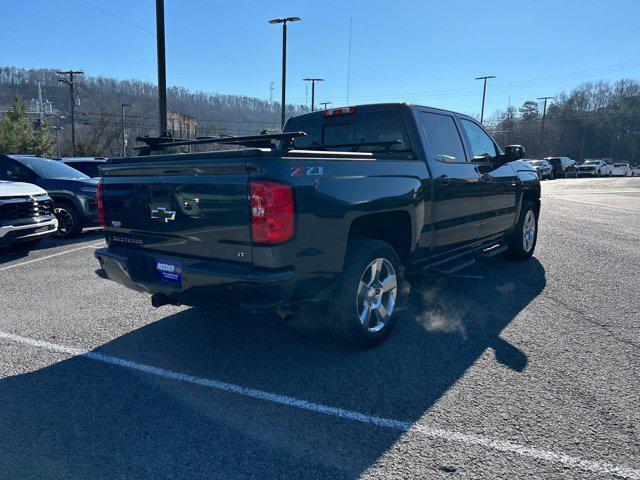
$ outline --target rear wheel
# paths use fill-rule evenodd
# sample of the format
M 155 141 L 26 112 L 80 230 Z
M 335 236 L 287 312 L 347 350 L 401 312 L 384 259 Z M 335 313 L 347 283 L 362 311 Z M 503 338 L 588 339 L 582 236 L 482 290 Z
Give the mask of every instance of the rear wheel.
M 54 213 L 58 221 L 58 228 L 56 236 L 63 239 L 76 237 L 81 233 L 82 229 L 81 221 L 76 209 L 71 203 L 62 201 L 64 202 L 56 202 L 54 206 Z
M 336 295 L 330 303 L 326 319 L 329 332 L 341 343 L 364 348 L 374 346 L 382 342 L 390 333 L 396 322 L 395 312 L 397 304 L 402 275 L 402 266 L 399 258 L 392 246 L 382 241 L 365 239 L 353 239 L 349 243 L 343 274 Z
M 538 213 L 534 203 L 528 201 L 523 203 L 518 222 L 514 230 L 507 239 L 508 251 L 504 254 L 507 258 L 515 260 L 525 260 L 529 258 L 533 255 L 537 241 L 538 223 Z

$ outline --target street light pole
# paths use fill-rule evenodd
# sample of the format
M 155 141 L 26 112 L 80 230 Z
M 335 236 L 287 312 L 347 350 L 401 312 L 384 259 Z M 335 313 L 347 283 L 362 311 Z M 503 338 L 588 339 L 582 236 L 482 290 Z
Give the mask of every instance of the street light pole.
M 159 119 L 159 136 L 167 136 L 167 107 L 166 84 L 166 67 L 165 44 L 164 0 L 156 0 L 156 26 L 157 48 L 158 89 Z
M 306 78 L 302 80 L 306 82 L 311 82 L 312 87 L 311 100 L 311 111 L 315 111 L 315 83 L 318 82 L 322 82 L 325 80 L 322 78 Z
M 289 17 L 274 19 L 268 21 L 269 24 L 282 24 L 283 39 L 282 54 L 282 88 L 281 111 L 281 130 L 284 126 L 285 120 L 286 98 L 286 58 L 287 36 L 287 23 L 292 22 L 301 21 L 302 19 L 298 17 Z
M 480 123 L 483 124 L 484 112 L 485 107 L 486 89 L 487 79 L 492 79 L 497 77 L 493 76 L 480 76 L 482 77 L 477 77 L 474 79 L 479 80 L 483 80 L 483 92 L 482 101 L 481 116 Z
M 126 143 L 127 145 L 126 138 L 126 113 L 125 109 L 134 106 L 130 104 L 121 104 L 122 122 L 122 156 L 126 158 Z

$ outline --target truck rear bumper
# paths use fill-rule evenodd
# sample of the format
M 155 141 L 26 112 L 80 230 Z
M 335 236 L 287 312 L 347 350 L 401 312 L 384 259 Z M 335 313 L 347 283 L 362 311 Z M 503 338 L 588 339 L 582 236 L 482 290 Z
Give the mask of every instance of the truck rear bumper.
M 292 269 L 257 269 L 250 265 L 241 265 L 218 261 L 209 261 L 151 253 L 133 249 L 109 247 L 95 250 L 95 254 L 104 272 L 102 276 L 137 291 L 152 294 L 164 294 L 173 302 L 189 305 L 213 305 L 220 304 L 235 305 L 250 310 L 272 309 L 287 303 L 291 296 L 294 273 Z M 182 267 L 181 274 L 181 282 L 168 282 L 159 278 L 156 272 L 156 263 L 158 259 L 180 263 Z

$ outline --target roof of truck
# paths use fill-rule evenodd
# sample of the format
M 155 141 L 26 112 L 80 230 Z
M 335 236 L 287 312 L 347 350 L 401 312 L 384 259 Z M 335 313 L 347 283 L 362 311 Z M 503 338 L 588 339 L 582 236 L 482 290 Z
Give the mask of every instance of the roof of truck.
M 356 112 L 360 110 L 393 110 L 397 108 L 411 108 L 416 107 L 427 108 L 448 113 L 454 113 L 466 117 L 470 116 L 450 110 L 422 105 L 413 104 L 409 102 L 391 102 L 389 103 L 361 104 L 357 105 L 346 106 L 323 109 L 290 117 L 289 120 L 296 119 L 294 120 L 311 119 L 318 117 L 323 117 L 327 111 L 334 111 L 344 109 L 352 108 L 356 110 Z

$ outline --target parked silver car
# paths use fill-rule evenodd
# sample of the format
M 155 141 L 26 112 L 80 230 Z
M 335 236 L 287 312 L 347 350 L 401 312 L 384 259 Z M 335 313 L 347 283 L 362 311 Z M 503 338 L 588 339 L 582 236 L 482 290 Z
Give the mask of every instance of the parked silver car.
M 553 167 L 549 161 L 545 160 L 533 160 L 527 159 L 526 162 L 533 166 L 536 171 L 537 171 L 538 175 L 541 180 L 548 179 L 553 179 L 554 177 Z

